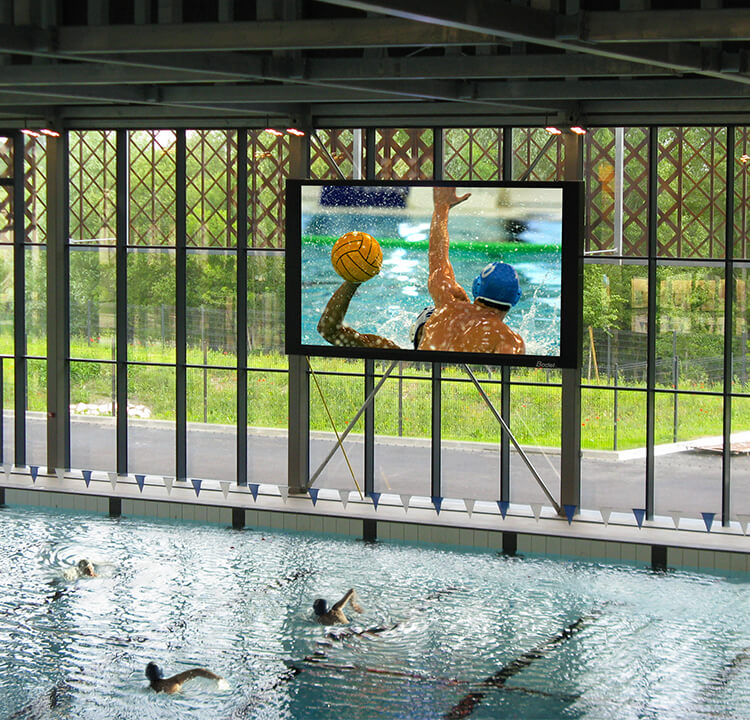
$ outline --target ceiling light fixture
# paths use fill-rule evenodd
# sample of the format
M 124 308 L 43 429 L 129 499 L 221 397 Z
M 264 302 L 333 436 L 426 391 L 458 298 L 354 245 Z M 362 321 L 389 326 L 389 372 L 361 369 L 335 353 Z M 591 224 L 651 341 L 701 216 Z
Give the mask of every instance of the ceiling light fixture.
M 296 128 L 292 127 L 288 128 L 287 129 L 287 133 L 288 133 L 295 136 L 300 137 L 305 135 L 305 132 Z
M 60 137 L 61 133 L 58 131 L 51 129 L 47 128 L 43 128 L 40 132 L 44 135 L 51 137 Z
M 275 136 L 283 136 L 284 133 L 274 128 L 269 128 L 264 129 L 266 130 L 264 131 Z
M 553 126 L 548 126 L 545 129 L 549 134 L 554 135 L 561 135 L 562 131 L 559 129 Z
M 38 137 L 42 134 L 41 133 L 35 130 L 29 129 L 23 129 L 22 128 L 21 133 L 31 137 Z
M 587 133 L 587 130 L 580 126 L 571 126 L 570 128 L 571 132 L 572 132 L 579 135 L 583 135 Z

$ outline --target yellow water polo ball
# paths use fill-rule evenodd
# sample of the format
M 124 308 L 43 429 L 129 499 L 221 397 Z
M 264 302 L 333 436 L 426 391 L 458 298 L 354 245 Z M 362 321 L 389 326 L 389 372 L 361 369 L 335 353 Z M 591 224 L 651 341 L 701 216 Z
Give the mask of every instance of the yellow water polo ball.
M 352 231 L 344 234 L 334 244 L 331 254 L 331 261 L 334 268 L 341 277 L 349 282 L 360 283 L 370 279 L 380 272 L 383 257 L 381 248 L 376 239 L 367 233 L 359 231 Z

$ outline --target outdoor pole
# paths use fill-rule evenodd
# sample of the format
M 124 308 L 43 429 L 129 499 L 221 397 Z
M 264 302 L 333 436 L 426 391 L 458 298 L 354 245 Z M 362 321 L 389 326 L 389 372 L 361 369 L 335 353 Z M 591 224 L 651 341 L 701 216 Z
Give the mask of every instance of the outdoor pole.
M 510 502 L 510 440 L 508 434 L 501 432 L 500 437 L 500 501 Z M 503 127 L 502 132 L 502 179 L 507 181 L 513 179 L 513 127 Z M 511 427 L 511 369 L 504 365 L 501 369 L 501 392 L 500 413 L 507 426 Z

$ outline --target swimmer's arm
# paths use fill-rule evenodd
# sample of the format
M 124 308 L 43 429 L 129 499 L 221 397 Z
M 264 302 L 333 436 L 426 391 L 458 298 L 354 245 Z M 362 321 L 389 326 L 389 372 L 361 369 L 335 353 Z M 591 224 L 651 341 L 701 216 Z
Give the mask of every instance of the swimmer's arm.
M 219 681 L 223 679 L 222 677 L 204 668 L 195 668 L 184 671 L 164 680 L 165 683 L 175 683 L 181 685 L 187 681 L 196 677 L 201 677 L 213 680 Z
M 467 199 L 470 194 L 466 194 L 458 198 L 454 187 L 434 187 L 433 192 L 434 209 L 430 228 L 429 249 L 429 268 L 428 289 L 437 308 L 456 300 L 469 301 L 468 295 L 456 280 L 454 271 L 449 258 L 449 247 L 448 218 L 451 207 Z
M 343 322 L 351 300 L 359 285 L 345 280 L 329 300 L 319 320 L 317 328 L 322 337 L 333 345 L 348 347 L 365 347 L 399 349 L 398 345 L 387 338 L 374 334 L 362 334 Z
M 362 608 L 357 602 L 357 596 L 354 588 L 348 590 L 344 597 L 333 606 L 331 612 L 342 609 L 349 603 L 351 603 L 352 608 L 359 613 L 363 612 Z

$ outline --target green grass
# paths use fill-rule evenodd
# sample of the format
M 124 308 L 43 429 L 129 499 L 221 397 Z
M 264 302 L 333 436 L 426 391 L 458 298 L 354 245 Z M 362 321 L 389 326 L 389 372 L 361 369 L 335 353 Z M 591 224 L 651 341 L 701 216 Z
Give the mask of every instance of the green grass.
M 521 444 L 558 447 L 560 443 L 560 401 L 559 372 L 514 368 L 511 396 L 511 425 L 514 433 Z M 391 375 L 376 398 L 376 434 L 429 438 L 431 425 L 431 388 L 429 367 L 403 363 L 403 378 Z M 326 404 L 340 432 L 364 401 L 363 362 L 334 358 L 310 358 L 325 401 L 324 405 L 314 381 L 310 383 L 310 421 L 312 430 L 331 431 Z M 442 401 L 442 437 L 447 440 L 498 442 L 501 436 L 497 421 L 461 368 L 446 365 L 443 370 Z M 187 421 L 206 422 L 231 425 L 236 423 L 236 371 L 231 368 L 234 356 L 211 350 L 207 352 L 208 365 L 225 365 L 226 369 L 206 369 L 199 368 L 187 368 Z M 677 401 L 677 441 L 722 434 L 722 398 L 703 394 L 656 394 L 656 443 L 668 443 L 674 440 L 675 396 Z M 248 363 L 263 370 L 248 372 L 248 426 L 255 427 L 287 428 L 288 408 L 287 358 L 280 354 L 252 354 Z M 129 365 L 128 386 L 130 403 L 149 407 L 153 419 L 174 420 L 175 394 L 175 368 L 150 365 Z M 603 386 L 582 389 L 582 448 L 615 449 L 615 390 Z M 642 385 L 617 390 L 617 450 L 641 447 L 645 445 L 646 397 Z M 75 360 L 71 364 L 71 403 L 111 404 L 113 391 L 113 365 Z M 46 361 L 28 361 L 28 401 L 30 410 L 46 411 Z M 174 348 L 153 345 L 129 347 L 130 361 L 174 363 Z M 71 343 L 71 355 L 76 358 L 111 360 L 110 340 L 91 344 L 79 340 Z M 496 408 L 500 408 L 500 385 L 485 381 L 499 379 L 499 372 L 488 373 L 487 368 L 473 368 Z M 750 429 L 750 401 L 733 405 L 733 432 Z M 3 366 L 5 407 L 13 407 L 13 361 L 5 359 Z M 719 393 L 722 387 L 697 382 L 691 388 L 685 380 L 683 389 Z M 199 348 L 188 348 L 188 364 L 203 364 L 203 351 Z M 353 432 L 363 432 L 361 417 Z M 377 373 L 387 366 L 377 363 Z

